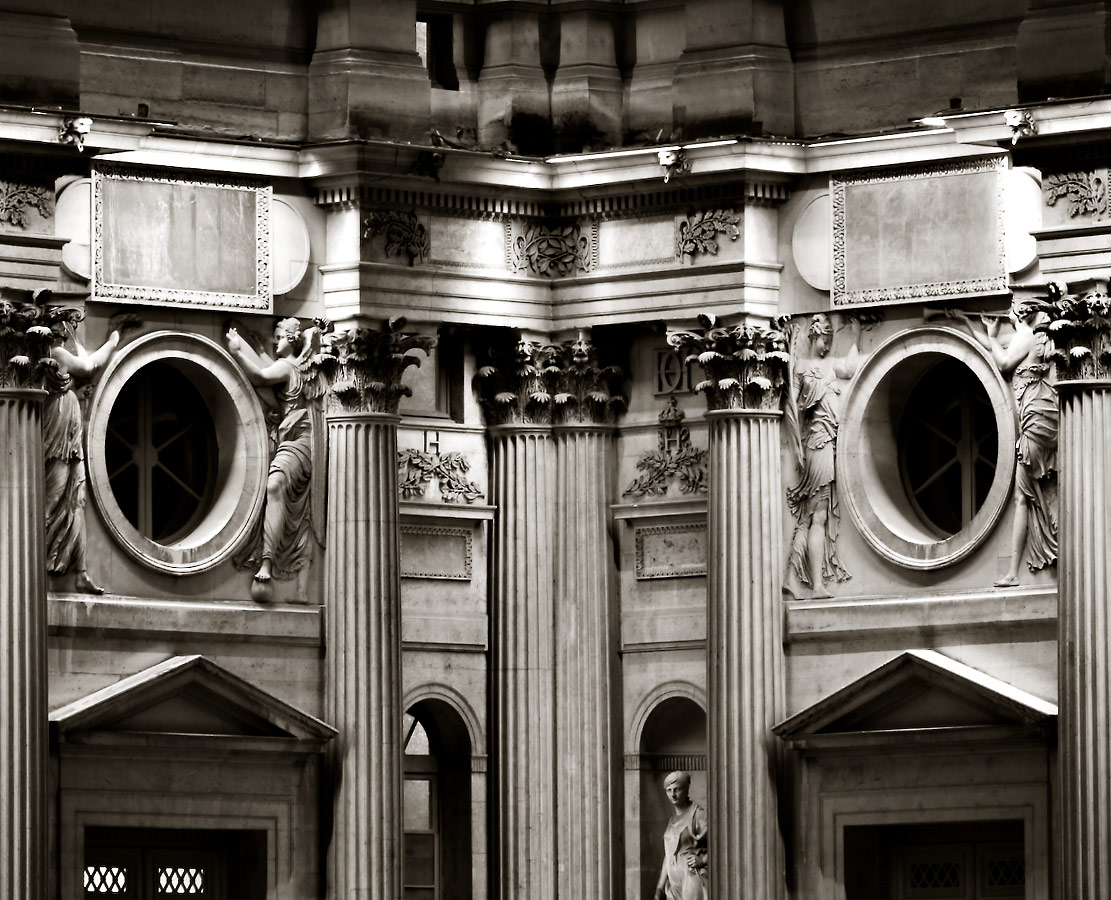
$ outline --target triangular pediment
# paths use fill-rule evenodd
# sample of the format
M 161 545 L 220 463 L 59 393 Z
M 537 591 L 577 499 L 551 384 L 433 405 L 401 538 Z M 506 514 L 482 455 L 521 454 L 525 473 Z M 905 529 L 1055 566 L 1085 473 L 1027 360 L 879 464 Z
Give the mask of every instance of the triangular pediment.
M 846 746 L 880 738 L 905 739 L 911 734 L 936 740 L 989 736 L 1045 735 L 1053 728 L 1058 711 L 1055 705 L 933 650 L 909 650 L 774 727 L 775 733 L 793 746 Z
M 336 733 L 330 726 L 239 677 L 204 656 L 174 657 L 51 712 L 50 719 L 61 737 L 84 735 L 166 735 L 217 738 L 275 739 L 279 742 L 312 743 L 327 741 Z

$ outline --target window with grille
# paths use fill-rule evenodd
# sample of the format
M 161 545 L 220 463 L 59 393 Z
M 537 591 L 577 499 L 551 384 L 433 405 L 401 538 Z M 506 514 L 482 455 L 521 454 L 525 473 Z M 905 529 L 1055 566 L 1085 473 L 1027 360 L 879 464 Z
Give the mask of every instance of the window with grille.
M 404 849 L 403 856 L 404 900 L 438 900 L 439 838 L 436 760 L 431 750 L 427 733 L 421 722 L 407 713 L 404 722 L 404 741 L 406 768 L 403 786 Z
M 969 368 L 957 359 L 950 359 L 933 366 L 924 373 L 906 398 L 900 422 L 898 439 L 900 471 L 909 500 L 922 522 L 943 539 L 960 532 L 984 504 L 995 476 L 997 447 L 995 414 L 985 389 Z

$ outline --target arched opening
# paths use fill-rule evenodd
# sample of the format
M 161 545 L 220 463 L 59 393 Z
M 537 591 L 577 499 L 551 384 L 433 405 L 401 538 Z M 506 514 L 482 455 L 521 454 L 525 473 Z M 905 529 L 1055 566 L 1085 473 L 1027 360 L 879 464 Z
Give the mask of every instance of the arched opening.
M 665 796 L 663 785 L 668 773 L 675 770 L 686 770 L 691 776 L 690 797 L 705 806 L 707 795 L 706 768 L 706 716 L 704 710 L 694 701 L 684 697 L 672 697 L 662 701 L 649 715 L 643 728 L 639 747 L 640 771 L 640 896 L 651 897 L 660 873 L 663 857 L 662 838 L 673 809 Z
M 471 856 L 472 852 L 470 744 L 466 727 L 458 713 L 445 701 L 428 699 L 414 703 L 404 715 L 402 732 L 404 751 L 404 780 L 403 803 L 404 835 L 403 900 L 471 900 Z

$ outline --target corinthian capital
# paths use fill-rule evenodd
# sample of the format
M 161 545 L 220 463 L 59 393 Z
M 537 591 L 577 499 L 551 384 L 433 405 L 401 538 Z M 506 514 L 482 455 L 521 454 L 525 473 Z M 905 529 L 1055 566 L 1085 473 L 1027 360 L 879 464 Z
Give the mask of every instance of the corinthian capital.
M 718 326 L 713 316 L 699 316 L 703 331 L 672 331 L 667 334 L 668 343 L 677 350 L 685 362 L 698 362 L 707 377 L 696 385 L 696 390 L 705 394 L 709 410 L 780 410 L 784 393 L 788 387 L 789 356 L 786 333 L 772 325 L 749 323 L 726 327 Z
M 33 298 L 28 291 L 0 291 L 0 388 L 42 388 L 46 372 L 58 370 L 58 364 L 51 356 L 51 348 L 65 340 L 67 326 L 72 328 L 84 317 L 80 309 L 40 305 L 44 295 L 49 296 L 49 292 L 44 292 Z
M 553 397 L 553 419 L 558 424 L 613 424 L 617 413 L 625 408 L 625 397 L 615 392 L 622 378 L 620 367 L 600 364 L 598 349 L 584 331 L 580 331 L 576 339 L 552 346 L 550 359 L 556 371 L 553 375 L 555 390 Z
M 399 317 L 389 320 L 381 330 L 362 327 L 336 331 L 329 338 L 328 351 L 332 376 L 329 394 L 329 411 L 334 412 L 365 412 L 397 415 L 401 397 L 411 396 L 411 388 L 401 383 L 404 372 L 409 366 L 421 364 L 417 357 L 408 355 L 410 350 L 419 349 L 429 353 L 436 345 L 436 337 L 403 332 L 405 320 Z
M 1020 318 L 1029 317 L 1034 324 L 1035 331 L 1045 331 L 1052 342 L 1052 349 L 1045 356 L 1055 364 L 1057 379 L 1062 380 L 1104 381 L 1111 380 L 1111 299 L 1107 296 L 1105 283 L 1083 285 L 1078 294 L 1067 293 L 1065 286 L 1057 283 L 1049 284 L 1049 297 L 1041 301 L 1029 301 L 1021 306 L 1016 303 L 1015 314 Z
M 550 425 L 552 421 L 553 395 L 553 379 L 560 371 L 554 363 L 554 346 L 516 334 L 508 333 L 499 340 L 493 341 L 488 349 L 489 363 L 477 370 L 476 383 L 489 425 L 521 424 L 536 425 Z

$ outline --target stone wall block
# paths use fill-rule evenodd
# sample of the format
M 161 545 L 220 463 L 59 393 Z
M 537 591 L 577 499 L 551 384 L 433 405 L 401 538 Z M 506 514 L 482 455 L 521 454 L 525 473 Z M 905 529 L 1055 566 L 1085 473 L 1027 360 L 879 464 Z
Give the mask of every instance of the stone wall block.
M 42 900 L 46 897 L 46 803 L 47 719 L 46 586 L 41 427 L 42 391 L 0 389 L 0 687 L 0 897 Z
M 329 498 L 325 582 L 328 628 L 327 660 L 329 721 L 339 730 L 336 746 L 337 779 L 332 843 L 329 854 L 330 881 L 328 897 L 337 900 L 394 900 L 401 896 L 402 786 L 401 751 L 400 588 L 396 467 L 397 463 L 396 416 L 365 413 L 329 416 L 328 487 Z

